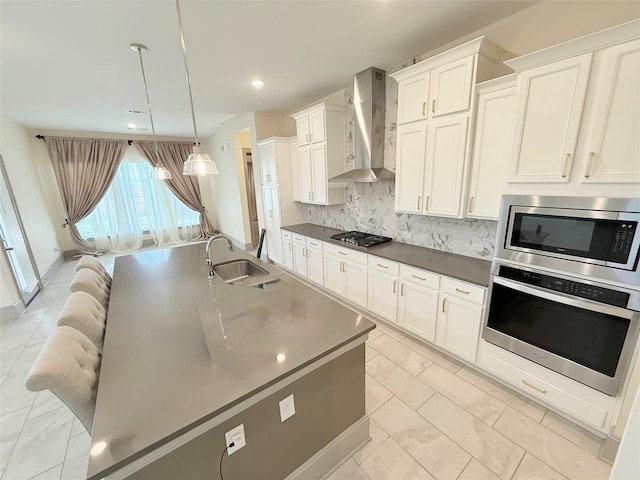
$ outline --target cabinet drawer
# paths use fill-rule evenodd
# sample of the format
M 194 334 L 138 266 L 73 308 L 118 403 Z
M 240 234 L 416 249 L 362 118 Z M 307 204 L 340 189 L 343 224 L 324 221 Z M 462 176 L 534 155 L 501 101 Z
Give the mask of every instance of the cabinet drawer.
M 410 282 L 433 289 L 438 289 L 440 284 L 440 276 L 436 274 L 404 265 L 400 265 L 400 274 L 401 280 Z
M 324 252 L 330 254 L 335 255 L 341 258 L 350 260 L 357 263 L 367 266 L 367 259 L 368 255 L 362 252 L 358 252 L 348 248 L 339 246 L 330 243 L 324 242 Z
M 493 345 L 481 341 L 480 366 L 499 377 L 506 380 L 518 389 L 544 401 L 597 428 L 603 432 L 607 425 L 607 420 L 614 403 L 615 399 L 544 368 Z
M 372 269 L 387 273 L 394 276 L 397 276 L 399 271 L 399 264 L 395 262 L 378 257 L 372 255 L 368 255 L 368 268 Z
M 319 240 L 307 237 L 307 246 L 308 248 L 317 250 L 322 251 L 323 249 L 323 242 Z
M 287 240 L 291 240 L 292 238 L 292 232 L 284 230 L 281 230 L 282 238 L 283 239 Z
M 479 304 L 483 304 L 486 290 L 482 287 L 480 287 L 446 277 L 442 277 L 441 289 L 447 293 L 466 300 Z
M 306 237 L 302 235 L 296 234 L 294 233 L 292 236 L 294 242 L 301 244 L 306 245 Z

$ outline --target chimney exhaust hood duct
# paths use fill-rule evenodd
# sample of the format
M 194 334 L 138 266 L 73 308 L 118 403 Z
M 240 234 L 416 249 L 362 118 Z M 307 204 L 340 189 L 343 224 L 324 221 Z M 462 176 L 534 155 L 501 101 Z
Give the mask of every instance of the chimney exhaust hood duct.
M 396 177 L 393 172 L 384 168 L 384 136 L 386 101 L 386 72 L 373 66 L 355 75 L 354 82 L 354 105 L 355 109 L 354 148 L 355 159 L 354 164 L 354 169 L 329 179 L 330 182 L 375 182 L 385 180 L 392 180 Z

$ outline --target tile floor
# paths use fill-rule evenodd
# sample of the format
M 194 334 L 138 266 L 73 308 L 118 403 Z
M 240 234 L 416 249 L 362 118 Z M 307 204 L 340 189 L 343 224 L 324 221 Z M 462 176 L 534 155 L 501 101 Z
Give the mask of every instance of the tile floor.
M 371 335 L 366 348 L 366 403 L 371 422 L 371 441 L 340 466 L 327 480 L 393 480 L 436 479 L 441 480 L 608 479 L 611 466 L 597 458 L 599 439 L 556 414 L 500 385 L 449 357 L 431 349 L 381 323 Z M 25 376 L 48 336 L 55 327 L 56 318 L 69 293 L 68 287 L 74 273 L 75 261 L 64 264 L 29 306 L 20 319 L 0 324 L 0 480 L 83 480 L 85 476 L 90 438 L 82 426 L 59 400 L 48 392 L 30 393 L 24 387 Z M 113 264 L 113 256 L 100 258 L 110 268 Z

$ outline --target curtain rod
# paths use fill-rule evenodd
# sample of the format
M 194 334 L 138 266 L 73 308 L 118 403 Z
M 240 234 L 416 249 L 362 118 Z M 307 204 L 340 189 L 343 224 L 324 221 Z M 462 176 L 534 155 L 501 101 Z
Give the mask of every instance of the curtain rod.
M 40 134 L 36 134 L 38 135 L 35 135 L 35 138 L 45 141 L 46 141 L 46 137 Z M 128 145 L 132 145 L 134 141 L 135 140 L 127 140 L 128 144 Z M 170 143 L 193 143 L 191 142 L 167 142 Z M 80 138 L 84 139 L 88 139 L 90 138 L 81 137 L 77 137 Z M 68 137 L 62 137 L 65 138 L 70 138 Z M 99 140 L 101 139 L 96 139 Z M 163 142 L 158 142 L 161 143 Z

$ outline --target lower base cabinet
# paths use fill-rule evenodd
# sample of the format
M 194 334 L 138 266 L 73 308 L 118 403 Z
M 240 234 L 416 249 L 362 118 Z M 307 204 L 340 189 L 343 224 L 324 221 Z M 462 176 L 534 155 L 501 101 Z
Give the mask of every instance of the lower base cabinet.
M 430 342 L 435 342 L 438 301 L 438 292 L 441 276 L 403 265 L 400 269 L 400 282 L 397 323 L 417 336 Z
M 290 270 L 294 270 L 293 245 L 291 232 L 286 231 L 282 230 L 282 263 L 286 268 Z
M 483 309 L 485 289 L 447 278 L 443 278 L 441 288 L 436 334 L 436 344 L 457 356 L 473 363 L 476 361 Z
M 344 297 L 348 300 L 360 306 L 367 307 L 367 254 L 340 247 L 326 243 L 324 246 L 324 286 L 328 289 Z

